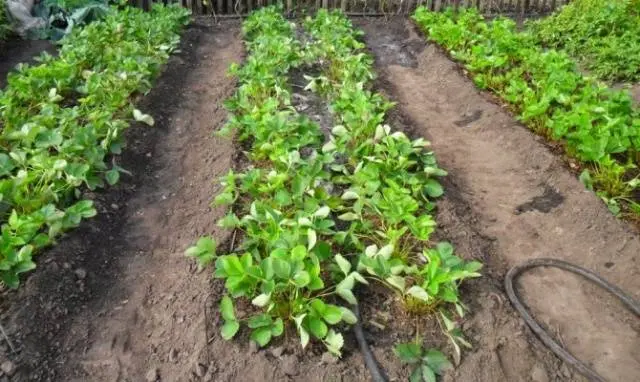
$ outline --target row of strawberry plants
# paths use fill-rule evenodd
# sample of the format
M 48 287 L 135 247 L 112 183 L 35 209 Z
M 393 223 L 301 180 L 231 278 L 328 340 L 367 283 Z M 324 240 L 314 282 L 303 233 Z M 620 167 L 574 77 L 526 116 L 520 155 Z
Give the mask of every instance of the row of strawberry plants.
M 435 227 L 432 199 L 443 193 L 435 177 L 446 174 L 436 164 L 433 154 L 424 149 L 427 143 L 421 139 L 413 141 L 384 125 L 385 111 L 392 105 L 370 90 L 373 74 L 371 63 L 349 22 L 342 14 L 323 11 L 305 23 L 309 37 L 304 45 L 295 39 L 295 26 L 285 20 L 274 7 L 268 7 L 254 13 L 245 21 L 243 28 L 249 54 L 243 68 L 232 68 L 240 81 L 239 90 L 226 104 L 233 114 L 227 128 L 238 129 L 238 138 L 251 144 L 249 155 L 255 165 L 242 174 L 230 172 L 223 180 L 223 192 L 216 197 L 216 203 L 235 203 L 235 210 L 220 220 L 219 225 L 242 231 L 243 241 L 234 253 L 217 256 L 215 241 L 209 237 L 202 238 L 186 254 L 198 258 L 203 265 L 216 260 L 215 276 L 224 279 L 228 295 L 222 298 L 220 308 L 224 321 L 222 336 L 228 339 L 236 335 L 243 321 L 252 330 L 251 339 L 262 346 L 283 333 L 286 322 L 292 323 L 304 348 L 312 337 L 322 341 L 330 352 L 339 355 L 343 342 L 339 324 L 355 324 L 356 318 L 348 305 L 358 303 L 353 290 L 356 285 L 366 286 L 374 280 L 398 292 L 399 299 L 418 312 L 437 309 L 453 302 L 461 315 L 464 309 L 458 298 L 458 284 L 465 278 L 478 276 L 479 263 L 463 261 L 453 254 L 453 248 L 446 242 L 428 250 L 429 238 Z M 311 71 L 319 63 L 324 74 L 309 78 L 308 88 L 327 96 L 338 125 L 333 127 L 327 141 L 319 126 L 290 107 L 291 95 L 286 73 L 292 68 Z M 247 317 L 236 317 L 234 305 L 251 301 L 254 307 Z M 443 313 L 443 319 L 453 329 L 449 316 Z
M 582 162 L 586 168 L 580 178 L 589 186 L 593 185 L 612 211 L 618 214 L 622 205 L 631 215 L 640 216 L 640 204 L 632 196 L 640 184 L 637 166 L 640 162 L 640 111 L 633 106 L 632 98 L 627 91 L 613 90 L 579 72 L 573 60 L 563 52 L 551 49 L 543 50 L 529 32 L 517 32 L 515 22 L 506 18 L 497 18 L 488 22 L 474 9 L 448 10 L 444 12 L 432 12 L 421 6 L 412 17 L 430 38 L 447 49 L 453 58 L 464 64 L 478 87 L 493 91 L 509 104 L 518 115 L 520 120 L 534 131 L 556 141 L 562 142 L 568 154 Z
M 559 11 L 548 17 L 530 23 L 529 27 L 538 41 L 546 46 L 563 49 L 576 58 L 592 73 L 603 80 L 622 81 L 636 81 L 640 80 L 640 4 L 640 0 L 613 0 L 605 2 L 597 0 L 575 0 L 562 7 Z
M 432 247 L 430 240 L 436 224 L 431 214 L 435 206 L 433 200 L 442 195 L 443 189 L 437 179 L 447 173 L 438 167 L 433 152 L 427 150 L 429 143 L 422 138 L 411 140 L 401 131 L 393 131 L 389 125 L 384 124 L 386 111 L 393 106 L 380 94 L 372 90 L 372 81 L 375 77 L 372 58 L 365 52 L 365 46 L 361 41 L 362 31 L 354 30 L 350 20 L 338 11 L 320 10 L 314 19 L 307 19 L 304 26 L 312 38 L 308 47 L 313 63 L 319 62 L 323 71 L 320 76 L 310 78 L 309 88 L 325 96 L 340 125 L 335 128 L 322 150 L 334 152 L 341 165 L 334 167 L 334 182 L 343 186 L 343 215 L 349 215 L 350 226 L 336 238 L 343 250 L 354 254 L 355 268 L 369 280 L 375 280 L 397 294 L 399 300 L 410 313 L 419 314 L 437 312 L 442 329 L 453 345 L 456 363 L 460 361 L 461 351 L 460 346 L 470 346 L 452 320 L 447 308 L 452 305 L 461 318 L 464 314 L 465 308 L 460 299 L 458 285 L 464 279 L 480 276 L 478 272 L 482 265 L 476 261 L 465 262 L 455 255 L 452 245 L 444 241 Z M 416 338 L 414 342 L 398 345 L 394 350 L 401 360 L 414 365 L 411 380 L 435 381 L 435 374 L 440 374 L 451 365 L 438 350 L 432 349 L 422 350 L 422 339 Z
M 8 77 L 8 85 L 0 94 L 0 212 L 2 216 L 2 234 L 0 238 L 0 274 L 3 284 L 17 288 L 20 274 L 36 267 L 32 259 L 34 252 L 52 243 L 62 232 L 78 225 L 82 219 L 94 216 L 96 211 L 91 200 L 80 200 L 82 187 L 93 189 L 116 183 L 124 170 L 114 162 L 107 164 L 109 156 L 120 152 L 124 142 L 122 134 L 132 118 L 153 125 L 153 119 L 133 107 L 131 98 L 150 90 L 152 80 L 180 41 L 178 32 L 188 21 L 189 12 L 179 7 L 155 6 L 150 13 L 134 8 L 114 9 L 104 20 L 76 30 L 65 39 L 57 57 L 44 53 L 35 65 L 23 65 Z

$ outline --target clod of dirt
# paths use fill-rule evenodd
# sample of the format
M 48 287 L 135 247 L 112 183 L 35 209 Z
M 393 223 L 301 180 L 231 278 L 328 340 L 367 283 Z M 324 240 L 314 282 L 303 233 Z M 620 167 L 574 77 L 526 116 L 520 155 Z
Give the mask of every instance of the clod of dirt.
M 258 352 L 259 350 L 259 348 L 256 342 L 252 341 L 250 341 L 249 346 L 249 352 L 250 354 L 254 354 Z
M 270 354 L 275 357 L 278 358 L 283 354 L 284 348 L 283 346 L 279 346 L 274 348 L 273 347 L 270 351 Z
M 87 275 L 87 271 L 86 270 L 82 268 L 77 268 L 79 269 L 76 269 L 74 273 L 75 273 L 76 277 L 80 280 L 81 280 L 85 279 Z
M 332 354 L 328 352 L 323 353 L 323 354 L 321 358 L 321 362 L 325 364 L 333 364 L 338 362 L 339 360 L 337 357 Z
M 151 368 L 146 374 L 145 378 L 147 382 L 154 382 L 158 380 L 160 376 L 159 375 L 159 370 L 156 368 Z
M 534 382 L 549 382 L 549 378 L 544 368 L 537 364 L 533 367 L 531 374 L 531 380 Z
M 199 363 L 200 364 L 197 364 L 195 368 L 194 373 L 197 377 L 202 378 L 204 377 L 207 371 L 207 370 L 206 366 L 203 365 Z
M 537 196 L 533 198 L 529 201 L 518 206 L 517 206 L 515 214 L 518 215 L 525 212 L 536 210 L 544 213 L 548 213 L 554 208 L 560 205 L 564 200 L 563 195 L 558 192 L 548 185 L 544 185 L 544 190 L 542 195 Z
M 169 362 L 173 363 L 177 362 L 178 355 L 178 351 L 174 348 L 172 348 L 169 353 L 168 358 Z
M 6 375 L 10 377 L 15 373 L 16 368 L 15 364 L 11 361 L 9 360 L 5 360 L 0 366 L 0 370 Z
M 297 375 L 299 371 L 298 370 L 298 360 L 296 356 L 293 355 L 289 355 L 282 358 L 282 370 L 286 375 L 293 376 Z

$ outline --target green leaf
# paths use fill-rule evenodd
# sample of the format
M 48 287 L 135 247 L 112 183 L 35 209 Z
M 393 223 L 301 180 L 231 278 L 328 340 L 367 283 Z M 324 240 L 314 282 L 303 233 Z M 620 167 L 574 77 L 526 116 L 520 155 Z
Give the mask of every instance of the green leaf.
M 581 172 L 579 179 L 584 186 L 588 189 L 592 191 L 593 191 L 593 181 L 591 177 L 590 173 L 588 169 L 586 169 Z
M 191 257 L 197 258 L 200 268 L 205 266 L 215 259 L 216 255 L 216 249 L 217 245 L 214 239 L 210 237 L 203 237 L 198 240 L 195 246 L 190 247 L 185 251 L 185 255 Z
M 312 250 L 315 245 L 317 241 L 317 236 L 316 231 L 312 229 L 308 229 L 307 234 L 307 241 L 308 243 L 307 248 L 309 251 Z
M 420 368 L 422 372 L 423 381 L 426 382 L 437 382 L 437 380 L 436 376 L 434 372 L 431 368 L 424 364 L 420 366 Z
M 443 188 L 439 182 L 434 179 L 428 179 L 426 180 L 424 188 L 426 193 L 429 197 L 436 198 L 441 196 L 444 192 Z
M 290 264 L 284 260 L 278 258 L 274 258 L 273 261 L 273 267 L 275 274 L 278 278 L 285 279 L 289 279 L 291 268 L 290 269 Z
M 334 259 L 338 265 L 341 271 L 347 276 L 351 268 L 351 263 L 347 260 L 341 255 L 337 253 L 334 257 Z
M 273 321 L 271 317 L 267 314 L 258 314 L 260 315 L 253 316 L 247 321 L 247 325 L 248 327 L 253 329 L 263 327 L 271 326 L 271 325 Z
M 348 324 L 352 325 L 357 323 L 357 318 L 355 314 L 349 309 L 344 307 L 340 307 L 340 308 L 342 312 L 342 320 Z
M 220 311 L 222 316 L 225 321 L 235 321 L 236 319 L 235 317 L 233 303 L 230 297 L 226 296 L 225 296 L 221 299 L 220 306 Z
M 263 307 L 267 305 L 269 303 L 270 299 L 270 295 L 264 293 L 259 295 L 252 300 L 252 304 L 259 307 Z
M 329 207 L 328 206 L 324 206 L 320 208 L 313 214 L 314 217 L 319 218 L 325 218 L 329 215 L 331 211 Z
M 271 332 L 274 337 L 277 337 L 283 334 L 284 328 L 283 320 L 281 318 L 277 318 L 273 324 L 271 328 Z
M 357 301 L 352 291 L 348 289 L 341 288 L 337 288 L 339 289 L 336 289 L 336 293 L 346 301 L 351 304 L 353 305 L 357 304 Z
M 347 191 L 343 193 L 344 194 L 340 197 L 344 200 L 351 200 L 358 199 L 359 197 L 359 196 L 356 192 L 352 191 Z
M 334 330 L 330 330 L 327 334 L 324 340 L 325 345 L 326 345 L 328 350 L 333 354 L 339 357 L 341 356 L 341 350 L 344 344 L 344 340 L 342 335 L 340 333 L 336 333 Z
M 339 216 L 338 215 L 338 219 L 345 221 L 349 221 L 358 220 L 359 218 L 360 217 L 356 214 L 352 212 L 349 212 L 342 214 Z
M 419 364 L 418 366 L 415 367 L 412 372 L 409 379 L 409 382 L 424 382 L 422 376 L 422 369 Z
M 250 338 L 255 342 L 261 347 L 263 347 L 269 343 L 272 337 L 272 331 L 270 327 L 261 327 L 254 330 L 251 335 Z
M 306 257 L 308 253 L 304 246 L 303 245 L 299 245 L 292 249 L 291 254 L 291 259 L 294 261 L 302 261 Z
M 343 314 L 342 310 L 338 306 L 332 305 L 327 305 L 322 317 L 329 324 L 334 325 L 340 322 L 342 318 Z
M 116 169 L 111 169 L 105 173 L 105 177 L 108 184 L 113 186 L 114 185 L 119 182 L 120 175 L 119 171 Z
M 225 322 L 221 329 L 221 335 L 225 340 L 229 340 L 233 338 L 238 331 L 240 327 L 240 323 L 239 322 L 234 320 L 230 320 Z
M 384 280 L 391 285 L 396 288 L 401 292 L 404 293 L 405 289 L 405 279 L 402 277 L 398 275 L 391 275 Z
M 321 316 L 323 315 L 326 309 L 326 304 L 321 300 L 317 298 L 315 298 L 311 300 L 310 305 L 313 310 L 314 314 L 314 315 Z
M 295 284 L 298 288 L 302 288 L 306 286 L 310 283 L 311 279 L 310 274 L 306 271 L 302 270 L 298 272 L 297 272 L 293 279 Z
M 394 250 L 394 246 L 392 244 L 388 244 L 381 248 L 377 253 L 377 255 L 381 256 L 386 259 L 389 259 L 392 254 Z
M 407 294 L 408 294 L 420 300 L 424 301 L 428 301 L 429 297 L 429 294 L 421 287 L 417 285 L 414 285 L 407 290 Z
M 434 372 L 439 375 L 443 374 L 443 372 L 449 369 L 453 368 L 453 366 L 449 360 L 445 356 L 443 353 L 435 349 L 429 349 L 426 353 L 424 357 L 425 361 Z
M 307 289 L 314 291 L 319 290 L 324 288 L 324 283 L 320 277 L 316 276 L 312 276 L 311 279 L 310 283 L 307 285 Z
M 239 227 L 241 223 L 237 216 L 233 213 L 229 212 L 231 213 L 226 214 L 223 218 L 218 221 L 217 225 L 220 227 L 230 229 Z
M 304 349 L 308 345 L 310 338 L 309 333 L 301 326 L 298 327 L 302 348 Z
M 394 347 L 393 352 L 402 362 L 411 364 L 416 363 L 420 361 L 422 356 L 422 350 L 420 345 L 416 343 L 406 343 L 402 344 L 399 344 Z
M 311 317 L 308 322 L 309 330 L 313 335 L 319 339 L 323 339 L 327 334 L 328 328 L 326 324 L 320 319 L 319 318 Z
M 150 115 L 142 113 L 139 109 L 134 109 L 133 114 L 134 119 L 139 122 L 142 122 L 150 126 L 153 126 L 155 122 L 154 121 L 154 120 Z

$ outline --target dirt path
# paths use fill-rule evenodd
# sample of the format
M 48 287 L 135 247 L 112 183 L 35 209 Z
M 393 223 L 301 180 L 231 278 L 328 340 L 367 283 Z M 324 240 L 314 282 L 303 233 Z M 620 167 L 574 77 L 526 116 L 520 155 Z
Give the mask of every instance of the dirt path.
M 13 380 L 64 381 L 142 381 L 160 379 L 167 381 L 185 381 L 206 375 L 206 365 L 199 364 L 206 350 L 205 304 L 210 292 L 210 272 L 197 273 L 193 264 L 184 258 L 183 251 L 201 234 L 214 233 L 222 242 L 226 237 L 214 224 L 222 211 L 210 209 L 208 205 L 217 185 L 213 182 L 230 168 L 234 147 L 224 140 L 212 137 L 212 131 L 227 118 L 221 102 L 233 92 L 235 82 L 226 75 L 229 63 L 241 61 L 243 51 L 237 22 L 227 22 L 213 27 L 203 19 L 192 25 L 184 34 L 180 53 L 174 56 L 157 84 L 139 107 L 157 118 L 155 128 L 136 126 L 127 132 L 129 145 L 119 163 L 134 173 L 117 187 L 95 197 L 101 214 L 61 240 L 59 245 L 39 258 L 39 268 L 18 292 L 3 296 L 2 320 L 19 350 L 18 354 L 6 357 L 18 367 Z
M 451 173 L 445 185 L 447 198 L 439 205 L 441 229 L 465 253 L 477 255 L 480 251 L 487 263 L 489 276 L 501 282 L 507 268 L 533 257 L 556 257 L 590 268 L 635 296 L 640 298 L 639 237 L 624 223 L 614 218 L 594 194 L 585 189 L 562 161 L 545 146 L 540 139 L 515 122 L 513 118 L 486 95 L 480 92 L 436 46 L 425 44 L 408 21 L 396 20 L 389 23 L 382 21 L 359 22 L 367 34 L 366 41 L 377 58 L 379 70 L 390 94 L 414 124 L 414 133 L 428 136 L 441 165 Z M 557 333 L 563 342 L 576 356 L 588 362 L 609 381 L 631 381 L 640 378 L 640 322 L 605 293 L 569 274 L 544 269 L 524 277 L 520 284 L 525 300 L 539 319 Z M 484 286 L 476 284 L 480 291 L 472 294 L 474 316 L 466 329 L 476 335 L 475 350 L 468 355 L 456 373 L 457 380 L 508 381 L 571 380 L 573 373 L 554 359 L 522 325 L 514 325 L 514 314 L 501 288 L 496 294 L 482 292 Z M 500 300 L 501 308 L 497 308 L 494 300 Z M 464 214 L 454 211 L 467 208 Z M 462 221 L 447 216 L 463 217 Z

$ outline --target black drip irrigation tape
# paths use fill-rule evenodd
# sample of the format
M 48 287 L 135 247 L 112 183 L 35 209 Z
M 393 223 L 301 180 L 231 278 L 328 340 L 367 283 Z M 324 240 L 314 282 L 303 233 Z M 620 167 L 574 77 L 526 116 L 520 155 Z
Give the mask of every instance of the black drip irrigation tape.
M 515 308 L 527 324 L 544 344 L 562 360 L 573 367 L 588 379 L 595 382 L 607 382 L 604 378 L 583 362 L 576 358 L 554 340 L 531 315 L 518 296 L 515 291 L 514 282 L 521 274 L 531 269 L 539 267 L 553 267 L 568 271 L 581 276 L 603 288 L 622 301 L 624 305 L 640 318 L 640 303 L 620 289 L 591 271 L 573 264 L 558 259 L 542 258 L 529 260 L 519 265 L 512 267 L 508 272 L 505 279 L 505 286 L 508 297 Z M 378 364 L 366 341 L 361 323 L 362 319 L 357 304 L 353 306 L 358 321 L 353 327 L 359 346 L 364 358 L 366 366 L 370 371 L 373 382 L 388 382 L 388 379 Z
M 379 366 L 365 338 L 362 326 L 362 320 L 358 305 L 353 305 L 357 321 L 353 328 L 359 346 L 365 362 L 366 367 L 368 368 L 373 382 L 388 382 L 388 379 L 381 368 Z
M 598 285 L 609 292 L 623 302 L 624 305 L 636 315 L 640 317 L 640 303 L 620 289 L 589 270 L 561 260 L 547 258 L 531 259 L 511 268 L 508 272 L 505 279 L 505 286 L 508 297 L 515 308 L 527 324 L 544 344 L 562 360 L 573 367 L 579 372 L 591 381 L 600 382 L 607 381 L 595 371 L 583 362 L 576 358 L 555 341 L 548 333 L 532 316 L 517 295 L 514 288 L 514 282 L 520 275 L 528 270 L 539 267 L 553 267 L 568 271 L 581 276 Z

